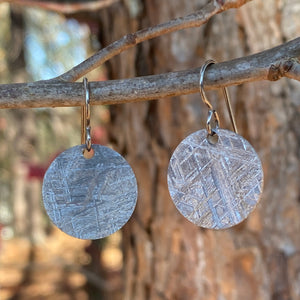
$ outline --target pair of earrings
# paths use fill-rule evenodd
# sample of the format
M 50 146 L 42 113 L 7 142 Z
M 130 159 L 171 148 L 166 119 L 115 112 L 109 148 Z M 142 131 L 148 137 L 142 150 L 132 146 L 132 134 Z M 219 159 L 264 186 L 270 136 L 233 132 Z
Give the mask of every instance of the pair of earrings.
M 261 163 L 255 151 L 250 144 L 237 133 L 226 87 L 223 90 L 235 132 L 224 130 L 219 128 L 220 121 L 218 115 L 206 97 L 203 86 L 203 79 L 206 68 L 215 62 L 209 59 L 202 67 L 200 73 L 200 92 L 203 100 L 209 109 L 206 129 L 195 132 L 182 141 L 172 155 L 168 170 L 168 186 L 171 197 L 176 207 L 188 220 L 201 227 L 219 229 L 231 227 L 243 221 L 255 207 L 261 195 L 263 183 L 263 175 Z M 92 145 L 90 134 L 90 119 L 89 86 L 86 78 L 83 79 L 86 103 L 82 110 L 82 144 L 71 148 L 62 153 L 54 160 L 45 174 L 42 191 L 45 209 L 53 223 L 64 232 L 72 236 L 83 239 L 97 239 L 105 237 L 119 230 L 130 218 L 136 205 L 137 197 L 137 184 L 135 176 L 130 166 L 122 156 L 108 147 L 97 145 Z

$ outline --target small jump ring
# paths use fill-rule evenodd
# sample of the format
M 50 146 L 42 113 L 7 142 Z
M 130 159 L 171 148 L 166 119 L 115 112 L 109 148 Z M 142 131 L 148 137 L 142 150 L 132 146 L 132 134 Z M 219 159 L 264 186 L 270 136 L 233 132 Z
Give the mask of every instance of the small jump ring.
M 219 128 L 219 118 L 218 113 L 214 110 L 209 110 L 206 124 L 206 128 L 208 133 L 208 135 L 212 136 L 217 133 L 217 131 Z M 212 129 L 211 123 L 213 117 L 214 119 L 214 126 Z

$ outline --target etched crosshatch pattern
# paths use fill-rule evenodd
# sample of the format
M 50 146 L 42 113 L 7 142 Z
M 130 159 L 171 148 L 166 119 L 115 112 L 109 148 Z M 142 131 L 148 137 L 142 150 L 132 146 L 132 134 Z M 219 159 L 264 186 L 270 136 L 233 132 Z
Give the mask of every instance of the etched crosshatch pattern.
M 233 226 L 243 221 L 251 212 L 255 207 L 259 201 L 263 186 L 263 173 L 260 159 L 251 145 L 244 138 L 233 132 L 226 130 L 218 129 L 219 140 L 214 146 L 207 141 L 207 130 L 201 130 L 190 135 L 180 143 L 174 152 L 171 158 L 168 170 L 168 185 L 170 194 L 173 201 L 178 210 L 190 221 L 199 226 L 207 228 L 221 229 Z
M 135 208 L 137 197 L 137 185 L 135 176 L 131 168 L 124 158 L 119 154 L 111 149 L 100 145 L 93 145 L 94 155 L 91 159 L 84 158 L 82 151 L 86 145 L 81 145 L 68 149 L 57 157 L 46 172 L 43 184 L 43 197 L 45 209 L 53 223 L 64 232 L 72 236 L 83 239 L 98 239 L 109 235 L 115 232 L 123 226 L 131 216 Z

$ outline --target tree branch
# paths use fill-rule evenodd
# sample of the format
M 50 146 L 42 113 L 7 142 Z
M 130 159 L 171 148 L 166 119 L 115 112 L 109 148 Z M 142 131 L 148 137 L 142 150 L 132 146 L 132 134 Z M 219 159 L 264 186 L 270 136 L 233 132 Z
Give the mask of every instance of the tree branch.
M 249 56 L 211 65 L 205 73 L 204 82 L 206 89 L 213 89 L 255 81 L 268 80 L 274 81 L 284 77 L 290 78 L 300 81 L 300 38 L 291 41 L 274 48 Z M 98 82 L 90 82 L 90 100 L 92 105 L 107 105 L 150 100 L 167 97 L 195 93 L 199 92 L 199 74 L 200 68 L 189 70 L 122 80 L 114 80 Z M 82 83 L 73 83 L 57 81 L 39 81 L 41 82 L 0 85 L 0 108 L 23 108 L 77 106 L 82 106 L 84 102 L 84 91 Z
M 129 34 L 105 48 L 72 69 L 58 77 L 50 80 L 29 83 L 0 85 L 0 108 L 20 108 L 78 106 L 83 105 L 83 90 L 82 83 L 71 83 L 118 54 L 146 40 L 183 29 L 200 26 L 205 23 L 214 15 L 231 8 L 237 8 L 252 0 L 212 0 L 198 12 L 149 28 L 141 30 L 133 34 Z M 274 48 L 260 53 L 226 62 L 211 65 L 205 74 L 204 82 L 207 89 L 217 88 L 260 80 L 269 80 L 274 81 L 283 77 L 292 78 L 300 81 L 300 38 Z M 199 92 L 199 68 L 195 69 L 123 80 L 114 80 L 102 82 L 91 82 L 91 105 L 115 104 L 148 100 Z
M 200 10 L 184 17 L 180 17 L 164 23 L 126 35 L 119 40 L 102 49 L 98 52 L 86 60 L 60 76 L 52 80 L 75 81 L 94 69 L 98 67 L 113 57 L 128 49 L 133 47 L 140 43 L 153 38 L 161 36 L 165 34 L 184 29 L 196 27 L 199 27 L 207 22 L 210 18 L 219 13 L 231 8 L 238 8 L 251 0 L 212 0 Z
M 56 12 L 64 14 L 69 14 L 76 13 L 82 11 L 93 11 L 101 9 L 109 6 L 121 0 L 109 0 L 87 1 L 83 1 L 80 3 L 59 3 L 51 1 L 28 0 L 0 0 L 0 4 L 6 2 L 13 3 L 18 5 L 35 7 Z

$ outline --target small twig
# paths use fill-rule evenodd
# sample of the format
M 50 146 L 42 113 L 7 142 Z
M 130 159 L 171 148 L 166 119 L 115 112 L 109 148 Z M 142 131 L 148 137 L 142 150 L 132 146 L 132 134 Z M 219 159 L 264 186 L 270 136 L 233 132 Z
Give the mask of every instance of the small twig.
M 56 12 L 64 14 L 69 14 L 76 13 L 82 11 L 93 11 L 105 8 L 120 0 L 107 0 L 89 1 L 85 1 L 74 3 L 59 3 L 50 1 L 28 0 L 0 0 L 0 4 L 6 2 L 13 3 L 18 5 L 35 7 Z
M 251 0 L 212 0 L 200 10 L 184 17 L 177 18 L 161 24 L 126 35 L 119 40 L 102 49 L 98 52 L 86 60 L 60 76 L 52 80 L 58 80 L 71 82 L 75 81 L 94 69 L 98 67 L 113 57 L 128 49 L 133 47 L 142 42 L 159 36 L 184 29 L 195 27 L 199 27 L 208 21 L 213 16 L 225 10 L 232 8 L 238 8 Z
M 291 78 L 300 81 L 300 37 L 294 40 L 276 47 L 250 56 L 212 65 L 205 71 L 204 83 L 206 89 L 213 89 L 255 81 L 264 80 L 277 80 L 283 77 Z M 90 82 L 91 105 L 116 104 L 149 100 L 173 96 L 195 93 L 199 92 L 199 72 L 200 68 L 195 69 L 123 80 L 114 80 L 98 82 Z M 73 83 L 57 81 L 40 81 L 42 82 L 0 85 L 0 108 L 18 108 L 78 106 L 83 105 L 84 99 L 84 92 L 82 83 Z

